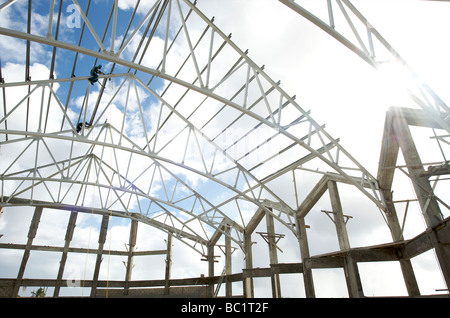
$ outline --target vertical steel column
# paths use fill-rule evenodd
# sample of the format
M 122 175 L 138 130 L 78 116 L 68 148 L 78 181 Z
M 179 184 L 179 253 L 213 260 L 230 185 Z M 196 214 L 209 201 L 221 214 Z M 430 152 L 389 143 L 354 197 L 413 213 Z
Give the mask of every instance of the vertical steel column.
M 64 271 L 68 253 L 70 243 L 73 237 L 74 230 L 76 225 L 76 221 L 78 213 L 77 211 L 72 211 L 70 215 L 68 224 L 66 232 L 64 249 L 61 258 L 59 270 L 57 275 L 57 279 L 56 283 L 53 297 L 58 297 L 59 295 L 60 288 L 62 283 L 62 279 Z
M 19 270 L 16 282 L 12 291 L 11 298 L 14 298 L 18 296 L 18 292 L 22 282 L 27 262 L 30 254 L 32 243 L 36 235 L 38 228 L 43 209 L 42 207 L 36 207 L 31 222 L 28 234 L 28 239 L 27 243 Z

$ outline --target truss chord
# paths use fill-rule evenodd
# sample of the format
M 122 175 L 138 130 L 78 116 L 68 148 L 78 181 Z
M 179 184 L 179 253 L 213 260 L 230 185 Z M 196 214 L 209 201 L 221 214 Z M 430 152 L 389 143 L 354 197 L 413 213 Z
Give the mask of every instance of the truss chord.
M 7 8 L 8 7 L 12 4 L 18 0 L 8 0 L 6 1 L 2 4 L 0 6 L 0 11 Z

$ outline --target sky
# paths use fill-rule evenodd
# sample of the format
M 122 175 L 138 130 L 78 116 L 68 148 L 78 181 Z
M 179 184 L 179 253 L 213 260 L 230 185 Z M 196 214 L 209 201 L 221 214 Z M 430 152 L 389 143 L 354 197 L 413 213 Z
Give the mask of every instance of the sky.
M 265 71 L 275 80 L 281 80 L 281 87 L 291 95 L 297 95 L 297 102 L 305 109 L 310 109 L 315 120 L 326 125 L 327 130 L 334 138 L 340 138 L 342 145 L 373 174 L 376 174 L 381 144 L 385 113 L 389 106 L 407 103 L 391 86 L 395 84 L 389 81 L 342 45 L 308 21 L 274 0 L 226 0 L 198 0 L 198 7 L 208 17 L 215 17 L 215 22 L 225 34 L 232 33 L 232 39 L 242 50 L 249 49 L 249 56 L 259 65 L 265 65 Z M 408 63 L 438 94 L 445 102 L 450 103 L 450 7 L 447 2 L 406 0 L 386 1 L 356 0 L 352 2 Z M 365 205 L 360 197 L 354 197 L 352 205 L 344 206 L 353 216 L 348 225 L 351 242 L 360 245 L 389 241 L 389 234 L 380 217 L 364 214 L 357 208 Z M 359 264 L 366 295 L 405 294 L 397 264 Z M 333 233 L 333 224 L 324 214 L 314 213 L 309 219 L 312 229 L 320 227 L 320 231 L 310 233 L 311 254 L 319 254 L 338 249 Z M 206 262 L 200 262 L 197 254 L 189 250 L 181 243 L 175 241 L 173 277 L 197 276 L 207 273 Z M 314 270 L 317 297 L 347 297 L 342 270 Z M 435 289 L 443 288 L 432 252 L 414 261 L 420 286 L 424 293 L 433 293 Z M 61 218 L 50 212 L 45 214 L 35 244 L 64 244 L 54 240 L 63 238 L 68 214 Z M 30 211 L 5 212 L 0 219 L 0 234 L 25 242 L 29 222 L 23 227 L 10 227 L 26 217 L 31 218 Z M 33 253 L 25 276 L 30 278 L 43 272 L 51 279 L 56 274 L 59 256 L 43 255 L 48 253 Z M 75 245 L 95 244 L 98 230 L 92 227 L 97 216 L 81 214 L 78 222 Z M 164 249 L 165 234 L 142 225 L 139 230 L 138 246 L 143 249 Z M 281 227 L 276 228 L 287 236 L 280 243 L 279 262 L 299 262 L 299 251 L 295 238 Z M 95 258 L 91 255 L 75 255 L 74 265 L 67 273 L 78 282 L 91 274 Z M 304 297 L 300 275 L 282 275 L 282 294 L 286 297 Z M 3 277 L 13 277 L 21 258 L 21 252 L 1 251 L 6 257 L 1 257 Z M 113 248 L 123 249 L 128 236 L 128 220 L 117 220 L 113 228 Z M 254 254 L 254 267 L 268 267 L 267 245 L 261 238 L 255 237 Z M 102 269 L 101 278 L 120 279 L 124 276 L 123 260 L 116 257 L 108 261 L 108 270 Z M 255 279 L 255 296 L 270 297 L 269 279 Z M 15 60 L 14 50 L 2 50 L 2 67 L 7 81 L 14 71 L 6 72 L 5 62 L 15 62 L 19 66 L 21 61 Z M 136 280 L 147 275 L 150 271 L 144 260 L 137 260 L 133 276 Z M 164 259 L 154 256 L 150 259 L 152 272 L 163 277 Z M 233 270 L 239 272 L 244 265 L 242 254 L 238 249 L 234 254 Z M 423 227 L 423 222 L 416 216 L 409 225 L 411 236 Z M 90 62 L 80 64 L 79 72 L 89 72 Z M 60 36 L 67 41 L 72 41 L 69 29 Z M 297 2 L 317 10 L 311 0 Z M 122 10 L 135 1 L 120 1 Z M 33 51 L 38 57 L 44 54 L 38 45 Z M 63 291 L 69 293 L 76 291 L 85 293 L 84 289 L 74 288 Z M 182 266 L 187 257 L 193 265 L 189 268 Z M 1 36 L 0 47 L 11 48 Z M 98 23 L 104 23 L 104 15 L 98 12 Z M 321 200 L 318 207 L 326 207 L 326 200 Z M 336 288 L 331 289 L 326 287 L 331 280 Z M 216 273 L 221 273 L 221 262 L 216 267 Z M 60 231 L 58 236 L 54 230 L 50 233 L 45 227 Z M 36 22 L 43 30 L 44 20 Z M 45 256 L 45 261 L 32 261 L 34 257 L 40 260 Z M 45 68 L 34 73 L 45 74 Z M 368 275 L 372 272 L 377 270 L 377 275 Z M 8 18 L 9 23 L 19 23 Z M 345 203 L 346 194 L 341 193 Z M 238 290 L 242 286 L 232 286 Z

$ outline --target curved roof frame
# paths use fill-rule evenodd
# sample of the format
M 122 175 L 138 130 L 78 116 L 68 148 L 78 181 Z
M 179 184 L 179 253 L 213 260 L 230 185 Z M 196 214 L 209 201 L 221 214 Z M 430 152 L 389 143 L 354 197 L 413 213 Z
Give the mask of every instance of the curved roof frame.
M 5 125 L 5 129 L 0 131 L 5 137 L 4 145 L 20 142 L 29 142 L 28 147 L 35 143 L 46 149 L 51 158 L 45 163 L 38 163 L 38 149 L 34 158 L 34 166 L 29 164 L 29 168 L 14 171 L 9 179 L 32 183 L 30 187 L 12 191 L 13 195 L 30 191 L 29 203 L 33 202 L 33 187 L 51 182 L 80 184 L 86 188 L 96 187 L 124 192 L 117 195 L 116 203 L 125 194 L 132 194 L 186 213 L 217 230 L 221 231 L 220 224 L 228 218 L 227 213 L 220 210 L 227 204 L 242 199 L 272 214 L 295 234 L 295 229 L 280 215 L 295 216 L 297 207 L 292 207 L 281 199 L 269 186 L 270 182 L 288 173 L 296 171 L 314 171 L 302 165 L 316 159 L 338 173 L 358 189 L 381 209 L 385 210 L 385 204 L 376 179 L 339 144 L 339 140 L 333 138 L 304 110 L 274 81 L 241 50 L 220 30 L 198 10 L 194 3 L 186 0 L 156 1 L 126 41 L 123 37 L 122 46 L 115 52 L 118 8 L 115 0 L 102 40 L 96 34 L 96 30 L 87 13 L 73 0 L 98 47 L 97 51 L 81 46 L 82 34 L 78 45 L 59 40 L 52 35 L 52 13 L 49 19 L 48 32 L 46 36 L 0 27 L 0 34 L 52 47 L 54 58 L 56 49 L 60 49 L 111 63 L 115 66 L 129 69 L 127 73 L 101 76 L 105 84 L 107 79 L 124 77 L 129 83 L 122 115 L 122 127 L 99 124 L 102 115 L 96 117 L 97 108 L 104 89 L 103 85 L 90 124 L 99 129 L 96 137 L 92 128 L 85 137 L 75 134 L 75 126 L 69 119 L 68 108 L 60 100 L 52 88 L 55 83 L 74 82 L 88 79 L 85 77 L 74 77 L 68 78 L 31 81 L 28 75 L 24 82 L 0 83 L 5 97 L 5 89 L 16 87 L 28 87 L 28 92 L 14 108 L 5 111 L 0 123 Z M 214 155 L 219 152 L 227 164 L 226 169 L 212 173 L 213 167 L 218 167 L 213 158 L 210 169 L 205 165 L 204 154 L 200 153 L 197 158 L 204 161 L 203 168 L 198 168 L 151 150 L 149 142 L 143 147 L 137 145 L 124 130 L 129 94 L 132 89 L 136 92 L 138 108 L 143 112 L 139 100 L 139 88 L 144 88 L 156 101 L 162 115 L 163 109 L 173 116 L 181 120 L 187 128 L 188 132 L 214 148 Z M 114 164 L 92 154 L 93 146 L 120 151 L 150 158 L 155 166 L 161 168 L 191 193 L 197 199 L 208 204 L 211 208 L 203 208 L 203 213 L 196 214 L 172 202 L 167 196 L 163 199 L 140 193 L 132 186 L 133 182 L 124 177 Z M 276 136 L 290 142 L 286 147 L 274 152 L 262 162 L 250 166 L 245 164 L 246 154 L 236 158 L 227 151 L 232 145 L 222 146 L 215 140 L 225 130 L 234 128 L 239 119 L 244 118 L 254 123 L 241 138 L 258 129 L 264 129 L 271 137 L 261 140 L 248 151 L 254 153 L 267 144 L 273 144 Z M 40 118 L 44 117 L 44 92 L 47 88 L 63 114 L 60 131 L 42 131 L 40 122 L 37 130 L 16 130 L 6 125 L 11 114 L 36 92 L 38 88 L 42 88 L 42 97 L 40 105 Z M 125 50 L 150 17 L 155 17 L 155 24 L 148 23 L 147 30 L 153 25 L 153 32 L 148 41 L 153 37 L 162 18 L 166 17 L 164 49 L 159 66 L 155 69 L 135 60 L 137 53 L 131 61 L 124 58 Z M 201 107 L 211 102 L 223 105 L 211 117 L 217 117 L 224 108 L 235 110 L 238 115 L 217 134 L 205 133 L 205 127 L 192 122 L 190 118 Z M 172 165 L 212 181 L 231 191 L 235 194 L 218 203 L 213 203 L 170 170 Z M 146 84 L 144 78 L 149 76 L 160 79 L 173 86 L 205 97 L 191 113 L 183 114 L 178 104 L 185 101 L 184 95 L 173 102 L 158 91 Z M 76 180 L 71 181 L 64 177 L 64 162 L 88 159 L 97 175 L 104 174 L 107 169 L 116 176 L 115 181 L 106 178 L 92 182 L 80 174 Z M 169 65 L 169 49 L 183 29 L 186 59 L 193 64 L 194 76 L 179 76 L 184 64 L 175 73 L 166 69 Z M 71 145 L 88 143 L 90 151 L 84 152 L 84 157 L 73 156 L 66 160 L 57 160 L 46 140 L 71 141 Z M 253 171 L 289 149 L 303 149 L 305 156 L 296 156 L 280 169 L 265 172 L 257 176 Z M 222 42 L 217 53 L 225 47 L 234 54 L 236 62 L 228 70 L 218 69 L 214 63 L 214 47 L 218 37 Z M 195 44 L 191 40 L 194 36 L 193 28 L 187 25 L 187 19 L 192 12 L 206 28 Z M 164 13 L 167 8 L 179 13 L 179 27 L 177 33 L 169 47 L 169 29 L 173 20 Z M 112 16 L 111 47 L 109 51 L 103 43 L 110 22 Z M 202 52 L 196 47 L 204 37 L 208 29 L 212 34 Z M 234 92 L 231 96 L 226 91 L 231 84 L 230 79 L 236 77 L 241 81 L 233 87 Z M 180 229 L 165 223 L 163 230 L 181 233 L 184 226 Z M 236 176 L 228 181 L 220 178 L 231 170 Z M 112 187 L 115 182 L 127 182 L 130 188 Z M 54 169 L 54 175 L 46 176 L 38 171 L 46 171 L 52 165 Z M 11 5 L 16 1 L 8 1 L 1 6 L 0 11 Z M 298 138 L 298 127 L 302 127 L 306 134 Z M 124 214 L 135 213 L 128 210 L 126 204 L 122 204 Z M 236 232 L 242 232 L 242 225 L 234 223 Z M 87 107 L 90 90 L 88 85 L 85 97 Z M 364 183 L 369 183 L 373 193 L 365 190 Z M 2 198 L 12 199 L 8 193 L 2 192 Z M 280 214 L 275 213 L 268 207 L 275 207 L 280 210 Z M 207 56 L 200 65 L 200 52 Z M 24 152 L 10 162 L 13 166 Z M 361 178 L 350 175 L 347 171 L 356 172 Z M 26 137 L 17 139 L 7 139 L 15 135 Z M 179 137 L 175 135 L 163 148 Z M 182 3 L 188 10 L 188 14 L 183 13 Z M 252 93 L 256 96 L 250 97 L 251 84 L 254 84 Z M 239 94 L 241 102 L 233 100 Z M 347 161 L 344 165 L 339 163 L 343 158 Z M 29 71 L 30 63 L 28 59 L 26 67 Z M 221 75 L 213 77 L 215 70 Z M 337 149 L 336 154 L 331 153 L 332 148 Z M 127 172 L 131 164 L 131 159 L 127 164 Z M 53 13 L 54 1 L 49 10 Z M 314 172 L 328 173 L 321 169 Z M 166 208 L 165 215 L 172 215 Z M 240 239 L 233 238 L 239 245 Z M 113 139 L 113 133 L 120 139 Z M 32 11 L 30 7 L 27 12 L 31 15 Z M 88 115 L 84 109 L 84 119 Z M 58 174 L 62 178 L 52 178 Z M 55 199 L 55 203 L 65 204 Z M 107 210 L 103 204 L 100 209 Z M 288 121 L 281 117 L 290 117 Z M 136 5 L 133 14 L 138 10 Z
M 92 129 L 84 136 L 72 135 L 76 128 L 69 122 L 72 128 L 58 133 L 48 134 L 40 132 L 22 131 L 14 131 L 10 129 L 3 132 L 13 136 L 26 136 L 21 140 L 14 139 L 2 142 L 2 146 L 22 142 L 29 141 L 27 148 L 38 140 L 44 143 L 52 158 L 54 163 L 9 173 L 12 164 L 3 171 L 3 182 L 22 180 L 33 181 L 33 184 L 23 188 L 21 182 L 8 198 L 2 201 L 7 204 L 16 197 L 41 184 L 55 183 L 60 184 L 74 184 L 82 182 L 85 187 L 90 187 L 94 186 L 122 193 L 108 206 L 104 202 L 101 210 L 108 211 L 115 203 L 119 202 L 126 214 L 131 212 L 121 198 L 126 193 L 149 199 L 157 204 L 165 204 L 177 210 L 182 211 L 204 222 L 216 230 L 222 231 L 219 226 L 222 222 L 214 222 L 207 217 L 208 213 L 217 213 L 227 219 L 227 215 L 220 210 L 220 205 L 215 206 L 175 174 L 158 162 L 164 162 L 185 169 L 209 179 L 235 192 L 235 196 L 228 200 L 242 198 L 263 209 L 268 213 L 273 213 L 259 202 L 247 194 L 252 188 L 241 191 L 207 173 L 158 155 L 152 152 L 146 151 L 135 143 L 122 132 L 109 124 L 95 124 L 100 128 L 96 136 L 89 136 L 94 134 Z M 112 180 L 106 180 L 105 184 L 98 182 L 89 182 L 84 179 L 80 181 L 75 174 L 77 172 L 77 167 L 81 166 L 86 159 L 99 161 L 98 166 L 105 165 L 115 174 L 120 175 L 119 171 L 108 165 L 104 160 L 93 153 L 94 147 L 105 147 L 120 150 L 150 158 L 153 164 L 177 181 L 181 185 L 187 189 L 198 199 L 213 207 L 201 215 L 197 215 L 173 203 L 169 199 L 163 200 L 149 195 L 134 185 L 136 180 L 130 180 L 122 176 L 127 188 L 112 186 Z M 53 139 L 78 143 L 85 143 L 89 145 L 89 149 L 85 154 L 58 162 L 55 161 L 56 154 L 52 154 L 45 141 L 47 139 Z M 127 142 L 128 146 L 118 145 L 111 142 L 100 141 L 102 134 L 112 131 L 120 135 L 120 138 Z M 25 84 L 29 86 L 36 85 L 23 100 L 31 95 L 41 87 L 45 87 L 52 90 L 46 81 L 30 81 Z M 37 176 L 29 177 L 33 172 L 46 169 L 50 166 L 54 166 L 58 169 L 44 178 L 40 172 Z M 121 74 L 124 76 L 142 83 L 134 74 Z M 54 80 L 52 82 L 74 81 L 80 79 L 71 78 Z M 66 176 L 63 172 L 75 167 L 75 171 L 71 173 L 72 177 Z M 6 87 L 22 86 L 22 83 L 7 83 Z M 287 223 L 276 215 L 273 216 L 289 228 Z M 5 121 L 15 110 L 11 110 L 1 121 Z M 65 197 L 72 187 L 71 185 L 61 197 Z M 236 164 L 243 173 L 249 173 Z M 54 205 L 60 201 L 52 198 Z M 186 125 L 193 126 L 185 118 Z M 233 220 L 226 220 L 228 224 L 233 224 Z M 241 233 L 242 228 L 235 224 Z M 48 195 L 52 197 L 47 185 Z M 34 201 L 32 191 L 30 200 Z M 201 134 L 196 128 L 191 128 Z M 120 73 L 113 76 L 120 77 Z M 236 241 L 239 245 L 242 241 Z M 171 213 L 165 209 L 167 214 Z M 177 112 L 173 107 L 172 111 Z M 70 161 L 68 165 L 63 165 Z M 25 173 L 27 177 L 22 177 Z M 104 175 L 108 174 L 103 171 Z M 37 161 L 37 156 L 34 161 Z

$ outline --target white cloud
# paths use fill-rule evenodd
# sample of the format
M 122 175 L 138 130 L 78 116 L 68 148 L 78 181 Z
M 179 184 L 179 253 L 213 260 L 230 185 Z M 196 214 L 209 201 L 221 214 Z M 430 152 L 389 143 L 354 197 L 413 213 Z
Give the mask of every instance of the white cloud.
M 157 1 L 156 0 L 152 0 L 150 1 L 141 1 L 140 3 L 138 12 L 141 13 L 146 13 L 154 6 Z M 135 8 L 137 3 L 137 0 L 123 0 L 118 3 L 120 9 L 125 10 L 131 10 Z

